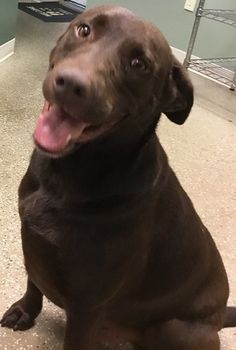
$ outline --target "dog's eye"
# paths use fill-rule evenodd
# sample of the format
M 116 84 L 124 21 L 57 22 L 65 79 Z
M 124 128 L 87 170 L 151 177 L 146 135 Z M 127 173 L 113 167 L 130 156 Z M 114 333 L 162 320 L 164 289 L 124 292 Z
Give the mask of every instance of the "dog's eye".
M 49 65 L 49 69 L 52 70 L 54 69 L 54 63 L 50 63 Z
M 142 71 L 145 71 L 147 67 L 146 62 L 141 58 L 135 57 L 137 58 L 133 58 L 130 63 L 131 68 Z
M 88 37 L 90 35 L 91 31 L 90 27 L 86 24 L 82 24 L 78 26 L 77 29 L 77 35 L 78 35 L 83 38 Z

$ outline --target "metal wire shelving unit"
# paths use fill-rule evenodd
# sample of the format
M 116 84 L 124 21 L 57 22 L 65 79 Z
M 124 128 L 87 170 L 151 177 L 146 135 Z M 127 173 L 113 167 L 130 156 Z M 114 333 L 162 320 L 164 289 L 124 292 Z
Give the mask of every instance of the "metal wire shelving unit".
M 193 69 L 195 71 L 206 76 L 228 87 L 235 92 L 236 86 L 236 57 L 214 58 L 192 59 L 192 54 L 201 20 L 204 17 L 208 19 L 223 23 L 236 28 L 236 10 L 207 9 L 204 9 L 205 3 L 206 0 L 200 0 L 198 8 L 196 12 L 196 16 L 188 47 L 187 53 L 185 58 L 184 65 L 187 68 Z M 234 65 L 234 72 L 228 69 L 224 69 L 221 65 L 227 63 Z

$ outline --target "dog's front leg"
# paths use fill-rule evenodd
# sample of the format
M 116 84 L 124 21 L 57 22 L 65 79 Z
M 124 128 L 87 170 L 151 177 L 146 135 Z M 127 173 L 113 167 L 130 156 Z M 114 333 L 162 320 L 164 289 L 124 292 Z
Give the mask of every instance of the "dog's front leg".
M 95 350 L 96 346 L 96 343 L 94 331 L 95 317 L 87 317 L 87 314 L 84 318 L 82 313 L 80 312 L 78 315 L 67 313 L 67 320 L 64 344 L 63 350 Z
M 6 327 L 11 328 L 14 330 L 26 330 L 30 328 L 34 325 L 35 318 L 37 317 L 40 312 L 42 308 L 42 300 L 43 296 L 41 292 L 34 284 L 30 279 L 28 279 L 26 292 L 24 296 L 10 307 L 8 311 L 4 314 L 2 319 L 0 322 L 2 327 Z

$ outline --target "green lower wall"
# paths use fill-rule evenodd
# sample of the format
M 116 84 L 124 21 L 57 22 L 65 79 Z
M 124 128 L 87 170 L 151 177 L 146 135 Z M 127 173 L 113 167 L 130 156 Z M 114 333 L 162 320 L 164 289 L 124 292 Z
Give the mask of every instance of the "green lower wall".
M 134 0 L 112 0 L 108 1 L 104 0 L 88 0 L 87 2 L 89 7 L 101 4 L 111 3 L 127 7 L 137 13 L 138 15 L 151 21 L 158 26 L 167 38 L 170 44 L 174 47 L 186 51 L 193 24 L 195 18 L 194 13 L 186 11 L 184 9 L 185 0 L 150 0 L 146 1 Z M 201 57 L 236 56 L 236 28 L 206 19 L 202 19 L 202 20 L 194 52 L 195 55 Z M 213 8 L 236 9 L 236 0 L 206 0 L 206 8 Z
M 18 0 L 0 0 L 0 45 L 1 45 L 7 42 L 15 37 L 16 20 L 17 14 L 17 8 Z

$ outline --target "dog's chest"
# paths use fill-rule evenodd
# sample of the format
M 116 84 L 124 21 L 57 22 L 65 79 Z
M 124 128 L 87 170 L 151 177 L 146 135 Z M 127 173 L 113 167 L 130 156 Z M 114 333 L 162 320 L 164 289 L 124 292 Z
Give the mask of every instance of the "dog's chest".
M 123 277 L 126 270 L 126 265 L 134 244 L 132 238 L 124 240 L 124 235 L 112 235 L 117 229 L 118 233 L 128 225 L 129 219 L 124 220 L 120 219 L 120 224 L 114 227 L 114 222 L 108 217 L 101 219 L 100 215 L 87 215 L 77 207 L 65 208 L 60 202 L 60 206 L 53 200 L 41 192 L 35 192 L 21 202 L 20 209 L 22 224 L 22 238 L 26 267 L 29 275 L 42 292 L 57 304 L 62 304 L 58 299 L 62 299 L 72 291 L 68 289 L 73 289 L 73 293 L 78 294 L 93 291 L 96 284 L 96 295 L 90 298 L 103 299 L 103 293 L 108 296 L 113 290 L 114 286 L 118 285 Z M 104 283 L 107 279 L 109 275 L 109 282 Z

